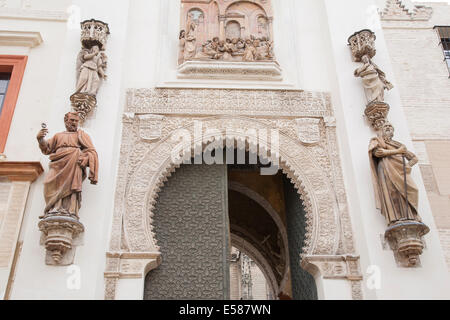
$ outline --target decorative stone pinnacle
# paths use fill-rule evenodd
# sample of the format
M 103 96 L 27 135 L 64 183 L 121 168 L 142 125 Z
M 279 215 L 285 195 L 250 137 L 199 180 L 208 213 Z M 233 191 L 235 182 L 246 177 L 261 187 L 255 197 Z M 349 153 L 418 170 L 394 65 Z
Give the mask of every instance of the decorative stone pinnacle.
M 354 34 L 348 39 L 348 43 L 351 48 L 353 58 L 355 62 L 360 62 L 363 56 L 367 55 L 372 59 L 376 54 L 376 50 L 375 43 L 376 37 L 375 33 L 367 29 L 359 31 Z
M 385 234 L 385 236 L 391 247 L 398 255 L 398 262 L 405 267 L 415 267 L 419 265 L 420 261 L 419 257 L 423 253 L 424 243 L 422 237 L 430 232 L 430 228 L 422 223 L 415 221 L 401 221 L 388 228 Z

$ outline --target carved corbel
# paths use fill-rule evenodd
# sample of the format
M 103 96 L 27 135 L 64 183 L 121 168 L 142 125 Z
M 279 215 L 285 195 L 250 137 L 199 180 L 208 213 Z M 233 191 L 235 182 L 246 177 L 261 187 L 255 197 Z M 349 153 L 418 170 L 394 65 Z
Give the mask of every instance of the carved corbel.
M 55 215 L 53 216 L 46 216 L 39 223 L 39 229 L 42 233 L 41 241 L 41 245 L 45 246 L 47 254 L 46 255 L 46 265 L 52 265 L 65 266 L 73 264 L 75 253 L 74 247 L 82 245 L 81 235 L 84 233 L 84 226 L 75 218 L 68 215 Z
M 298 134 L 299 139 L 303 144 L 308 145 L 314 145 L 320 142 L 321 135 L 320 128 L 321 120 L 317 118 L 303 118 L 299 119 L 296 119 Z
M 430 229 L 423 223 L 415 221 L 402 221 L 404 222 L 399 222 L 388 228 L 385 234 L 385 238 L 394 252 L 397 262 L 400 267 L 417 267 L 420 263 L 420 256 L 423 252 L 425 245 L 423 240 L 423 236 L 430 232 Z
M 139 115 L 139 130 L 140 138 L 144 141 L 152 142 L 160 139 L 162 134 L 162 130 L 164 118 L 164 116 L 154 115 Z

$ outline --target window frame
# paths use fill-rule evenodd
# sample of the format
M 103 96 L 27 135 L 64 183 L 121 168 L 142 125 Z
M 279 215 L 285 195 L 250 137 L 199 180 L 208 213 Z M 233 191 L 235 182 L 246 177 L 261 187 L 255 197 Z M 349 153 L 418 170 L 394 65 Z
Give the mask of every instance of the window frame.
M 10 55 L 0 55 L 0 72 L 10 72 L 11 76 L 0 117 L 0 153 L 3 153 L 6 145 L 7 140 L 19 94 L 26 66 L 28 60 L 28 56 Z
M 445 50 L 442 40 L 443 39 L 441 29 L 446 28 L 448 28 L 450 32 L 450 25 L 437 25 L 439 26 L 434 26 L 433 30 L 434 28 L 439 38 L 439 46 L 441 47 L 443 54 L 444 58 L 444 62 L 447 66 L 447 67 L 449 74 L 449 79 L 450 77 L 450 60 L 447 56 L 446 51 L 448 51 L 449 50 Z M 450 37 L 450 33 L 449 31 L 449 35 Z

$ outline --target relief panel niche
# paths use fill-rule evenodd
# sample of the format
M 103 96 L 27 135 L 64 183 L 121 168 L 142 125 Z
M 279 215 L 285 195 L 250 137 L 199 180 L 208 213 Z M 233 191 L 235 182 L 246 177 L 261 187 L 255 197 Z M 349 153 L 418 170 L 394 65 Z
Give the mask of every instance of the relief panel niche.
M 222 0 L 206 2 L 201 0 L 195 1 L 182 0 L 180 42 L 180 56 L 179 63 L 195 60 L 203 60 L 246 61 L 270 61 L 274 60 L 272 32 L 272 12 L 270 0 L 264 1 L 238 1 Z

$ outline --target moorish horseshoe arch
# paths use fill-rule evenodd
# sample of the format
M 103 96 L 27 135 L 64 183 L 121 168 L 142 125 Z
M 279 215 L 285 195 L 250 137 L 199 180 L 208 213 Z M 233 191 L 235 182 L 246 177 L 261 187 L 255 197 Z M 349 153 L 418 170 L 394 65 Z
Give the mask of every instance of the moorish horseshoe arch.
M 286 135 L 280 133 L 280 167 L 298 191 L 305 206 L 307 225 L 305 245 L 302 251 L 302 255 L 329 254 L 337 254 L 340 239 L 338 215 L 332 188 L 328 179 L 306 148 Z M 132 252 L 159 252 L 158 247 L 152 224 L 153 210 L 158 198 L 158 194 L 168 177 L 182 164 L 185 159 L 182 155 L 183 150 L 197 150 L 216 140 L 216 134 L 205 135 L 198 140 L 194 140 L 190 145 L 174 143 L 169 135 L 164 138 L 150 151 L 144 156 L 138 169 L 134 174 L 128 189 L 128 208 L 130 209 L 124 217 L 124 239 Z M 235 141 L 245 141 L 251 148 L 267 146 L 267 150 L 271 155 L 271 141 L 260 141 L 255 146 L 254 141 L 258 141 L 258 136 L 249 136 L 239 130 L 240 128 L 269 130 L 273 129 L 256 120 L 244 117 L 234 117 L 227 116 L 216 118 L 208 118 L 202 120 L 205 129 L 209 128 L 221 130 L 221 139 Z M 189 125 L 181 129 L 189 131 L 192 137 L 194 136 L 193 125 Z M 178 159 L 172 159 L 172 151 L 178 149 Z M 326 208 L 326 215 L 320 216 L 319 211 Z M 159 161 L 151 155 L 160 154 Z M 296 152 L 301 157 L 301 162 L 296 157 Z M 145 201 L 135 201 L 135 199 L 145 199 Z M 188 154 L 189 160 L 193 154 Z M 295 148 L 288 148 L 294 144 Z
M 139 279 L 143 284 L 146 272 L 160 264 L 160 253 L 152 227 L 152 211 L 156 203 L 158 193 L 167 179 L 183 161 L 183 156 L 172 160 L 171 153 L 177 146 L 180 152 L 186 146 L 192 151 L 197 147 L 216 140 L 244 141 L 252 148 L 259 144 L 252 143 L 256 137 L 248 136 L 241 131 L 251 129 L 280 129 L 280 167 L 299 192 L 304 204 L 308 222 L 308 231 L 303 256 L 302 267 L 308 270 L 318 270 L 322 279 L 341 279 L 350 281 L 353 299 L 362 298 L 359 258 L 355 255 L 351 223 L 349 215 L 337 144 L 336 128 L 331 104 L 327 94 L 298 91 L 260 91 L 258 98 L 268 97 L 269 104 L 256 106 L 245 90 L 234 90 L 234 97 L 239 97 L 239 104 L 224 107 L 227 91 L 212 89 L 131 89 L 128 94 L 127 107 L 123 120 L 123 134 L 112 230 L 105 274 L 105 299 L 115 299 L 119 279 Z M 217 137 L 213 134 L 181 146 L 170 139 L 171 133 L 178 129 L 185 129 L 193 136 L 194 120 L 201 120 L 205 129 L 217 129 L 220 133 Z M 320 132 L 319 139 L 312 143 L 309 134 L 308 119 L 313 119 Z M 160 124 L 158 134 L 148 134 L 145 117 L 149 117 Z M 261 146 L 267 145 L 270 154 L 271 146 L 269 141 L 259 141 Z M 274 119 L 271 114 L 286 117 L 282 119 Z M 232 114 L 249 114 L 246 116 L 237 116 Z

